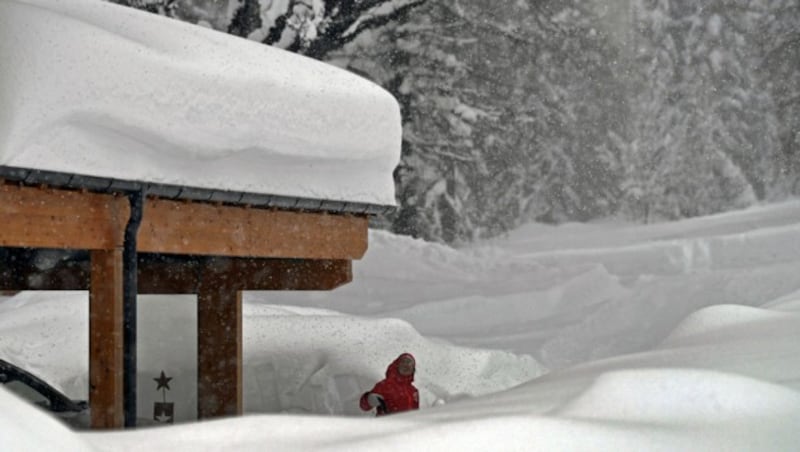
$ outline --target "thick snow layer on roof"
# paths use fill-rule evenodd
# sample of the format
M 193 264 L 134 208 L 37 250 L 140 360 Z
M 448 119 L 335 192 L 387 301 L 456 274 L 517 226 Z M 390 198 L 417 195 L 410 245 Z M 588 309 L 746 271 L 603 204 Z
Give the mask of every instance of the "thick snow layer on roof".
M 391 95 L 373 83 L 338 68 L 314 60 L 204 28 L 96 0 L 3 0 L 0 4 L 0 165 L 131 180 L 258 193 L 394 205 L 392 172 L 399 159 L 401 132 L 399 106 Z

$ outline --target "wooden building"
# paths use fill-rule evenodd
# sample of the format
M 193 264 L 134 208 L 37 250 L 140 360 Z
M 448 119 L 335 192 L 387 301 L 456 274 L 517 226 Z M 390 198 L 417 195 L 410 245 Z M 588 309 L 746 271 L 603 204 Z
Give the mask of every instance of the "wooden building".
M 242 290 L 329 290 L 352 280 L 351 263 L 366 252 L 368 219 L 394 205 L 393 171 L 400 159 L 402 132 L 400 107 L 392 95 L 372 82 L 332 65 L 211 30 L 104 1 L 0 0 L 0 59 L 3 65 L 0 94 L 0 291 L 39 290 L 88 290 L 90 294 L 89 400 L 94 428 L 133 426 L 136 415 L 136 294 L 197 294 L 198 331 L 198 417 L 236 415 L 242 411 Z M 35 264 L 42 255 L 57 256 L 46 269 Z
M 385 206 L 240 193 L 97 178 L 2 166 L 0 169 L 0 291 L 45 290 L 89 290 L 89 400 L 93 428 L 118 428 L 136 425 L 136 294 L 197 294 L 198 345 L 198 418 L 206 418 L 242 414 L 242 290 L 329 290 L 352 281 L 352 260 L 362 258 L 367 248 L 368 216 L 384 211 Z M 43 271 L 33 264 L 38 252 L 58 253 L 57 264 Z

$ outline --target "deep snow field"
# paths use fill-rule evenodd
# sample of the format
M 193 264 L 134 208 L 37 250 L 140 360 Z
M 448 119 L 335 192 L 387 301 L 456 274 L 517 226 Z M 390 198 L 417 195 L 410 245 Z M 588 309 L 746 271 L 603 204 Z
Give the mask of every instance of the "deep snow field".
M 366 257 L 354 264 L 354 282 L 333 292 L 246 292 L 244 306 L 244 417 L 196 423 L 196 309 L 194 297 L 139 297 L 138 346 L 139 417 L 150 417 L 154 401 L 174 401 L 177 425 L 108 433 L 77 433 L 0 387 L 0 451 L 299 451 L 308 450 L 353 451 L 536 451 L 797 451 L 800 437 L 800 200 L 692 220 L 643 226 L 613 223 L 526 226 L 498 239 L 457 249 L 372 230 Z M 0 145 L 0 165 L 143 182 L 380 205 L 394 205 L 393 171 L 400 156 L 401 124 L 398 104 L 386 91 L 353 74 L 266 46 L 98 0 L 0 0 Z M 75 399 L 88 397 L 88 295 L 84 292 L 27 292 L 0 298 L 0 357 L 32 371 Z M 421 410 L 378 419 L 358 409 L 357 398 L 383 376 L 386 367 L 401 351 L 415 354 Z M 153 380 L 163 371 L 170 379 L 170 391 L 160 392 Z
M 607 223 L 557 226 L 529 225 L 495 240 L 457 249 L 372 230 L 368 254 L 354 265 L 354 282 L 332 292 L 247 292 L 244 306 L 245 418 L 193 423 L 196 338 L 194 297 L 139 297 L 139 408 L 143 417 L 161 395 L 152 379 L 163 369 L 172 379 L 167 399 L 176 403 L 176 426 L 117 433 L 71 433 L 24 403 L 18 409 L 22 416 L 0 415 L 0 432 L 21 450 L 50 442 L 78 450 L 733 450 L 791 451 L 800 441 L 800 223 L 800 202 L 793 201 L 698 219 L 645 226 Z M 75 398 L 87 397 L 87 293 L 26 292 L 0 300 L 0 357 L 32 370 Z M 357 408 L 357 397 L 381 377 L 387 364 L 403 350 L 417 356 L 421 410 L 377 420 Z M 17 403 L 2 391 L 3 403 Z

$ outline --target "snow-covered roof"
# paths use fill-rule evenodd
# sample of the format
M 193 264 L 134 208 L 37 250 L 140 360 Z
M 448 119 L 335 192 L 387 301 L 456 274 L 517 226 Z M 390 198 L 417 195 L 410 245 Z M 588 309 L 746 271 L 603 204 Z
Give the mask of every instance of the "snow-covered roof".
M 4 0 L 0 2 L 0 167 L 32 169 L 104 178 L 249 193 L 383 205 L 395 205 L 392 172 L 399 160 L 401 136 L 400 112 L 396 100 L 379 86 L 341 69 L 311 59 L 226 34 L 98 0 Z

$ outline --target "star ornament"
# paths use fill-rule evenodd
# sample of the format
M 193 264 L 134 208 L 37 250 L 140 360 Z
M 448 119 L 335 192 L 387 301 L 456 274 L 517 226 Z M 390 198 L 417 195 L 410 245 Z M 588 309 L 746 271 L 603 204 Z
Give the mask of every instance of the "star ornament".
M 168 384 L 171 379 L 172 381 L 172 377 L 166 377 L 166 376 L 163 370 L 162 370 L 159 378 L 154 378 L 154 381 L 156 381 L 158 385 L 156 390 L 160 390 L 162 387 L 167 389 L 165 390 L 170 390 L 169 384 Z

